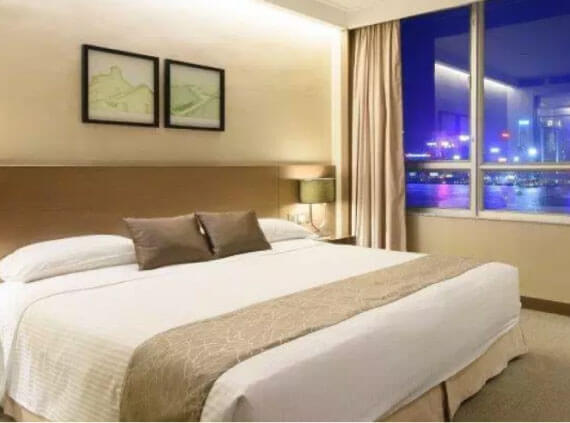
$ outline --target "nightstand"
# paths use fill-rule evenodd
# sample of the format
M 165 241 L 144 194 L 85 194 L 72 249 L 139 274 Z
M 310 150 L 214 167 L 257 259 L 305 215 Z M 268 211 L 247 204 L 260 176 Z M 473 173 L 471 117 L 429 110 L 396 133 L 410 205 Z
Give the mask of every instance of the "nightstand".
M 327 237 L 319 238 L 319 240 L 326 242 L 335 244 L 356 245 L 356 237 L 354 236 L 338 237 L 332 236 Z

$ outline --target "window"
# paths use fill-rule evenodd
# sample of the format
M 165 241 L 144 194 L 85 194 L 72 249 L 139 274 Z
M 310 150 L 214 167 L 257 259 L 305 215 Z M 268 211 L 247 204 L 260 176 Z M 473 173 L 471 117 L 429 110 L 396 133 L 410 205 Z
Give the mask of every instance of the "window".
M 570 161 L 570 60 L 564 52 L 570 40 L 570 2 L 557 0 L 490 0 L 485 5 L 485 131 L 484 163 L 557 163 Z
M 550 0 L 488 0 L 471 6 L 409 18 L 402 21 L 402 41 L 404 116 L 404 142 L 407 171 L 407 204 L 409 209 L 431 209 L 433 213 L 458 214 L 460 209 L 469 209 L 470 215 L 493 218 L 534 219 L 570 222 L 570 56 L 564 53 L 570 41 L 570 1 Z
M 448 160 L 468 160 L 470 155 L 470 140 L 469 117 L 470 100 L 469 89 L 469 55 L 470 7 L 414 17 L 402 21 L 402 45 L 404 113 L 405 154 L 408 161 Z
M 485 69 L 484 102 L 485 109 L 483 155 L 483 209 L 548 214 L 570 214 L 570 173 L 564 167 L 570 160 L 570 59 L 564 52 L 570 40 L 570 2 L 555 0 L 489 0 L 485 5 Z M 501 165 L 509 166 L 509 171 L 501 171 Z
M 407 208 L 470 209 L 470 172 L 464 168 L 471 156 L 469 63 L 470 29 L 470 7 L 456 9 L 409 18 L 402 21 L 402 61 L 404 108 L 404 144 L 407 167 Z M 432 163 L 445 162 L 445 168 L 432 168 Z

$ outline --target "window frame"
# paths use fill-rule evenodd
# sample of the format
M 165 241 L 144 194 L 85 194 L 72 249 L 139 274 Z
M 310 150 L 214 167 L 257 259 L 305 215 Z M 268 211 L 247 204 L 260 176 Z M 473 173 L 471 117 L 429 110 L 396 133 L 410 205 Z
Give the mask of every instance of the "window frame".
M 414 208 L 410 208 L 405 211 L 410 215 L 468 218 L 490 220 L 533 222 L 551 224 L 570 224 L 570 214 L 546 213 L 530 213 L 511 211 L 484 210 L 483 205 L 484 186 L 483 179 L 485 171 L 537 171 L 541 170 L 550 171 L 570 171 L 570 162 L 554 163 L 540 163 L 502 164 L 483 162 L 484 134 L 484 88 L 485 66 L 485 1 L 473 3 L 470 7 L 470 75 L 469 79 L 470 87 L 470 129 L 471 133 L 470 160 L 452 161 L 406 161 L 406 171 L 410 169 L 457 170 L 470 170 L 470 209 Z

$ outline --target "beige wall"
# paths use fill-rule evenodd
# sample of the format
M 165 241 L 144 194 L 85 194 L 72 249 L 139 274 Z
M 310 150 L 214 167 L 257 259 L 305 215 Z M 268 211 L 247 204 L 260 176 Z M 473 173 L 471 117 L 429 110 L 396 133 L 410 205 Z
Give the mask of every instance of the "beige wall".
M 339 38 L 339 31 L 329 26 L 255 0 L 0 0 L 0 39 L 2 43 L 0 74 L 0 165 L 37 164 L 218 164 L 288 162 L 331 162 L 331 50 Z M 80 46 L 82 42 L 146 54 L 221 67 L 226 69 L 226 132 L 215 132 L 153 128 L 142 128 L 80 123 Z
M 521 295 L 561 302 L 570 303 L 570 226 L 524 222 L 497 221 L 478 219 L 448 218 L 408 215 L 408 241 L 410 250 L 414 251 L 472 256 L 512 264 L 520 268 Z

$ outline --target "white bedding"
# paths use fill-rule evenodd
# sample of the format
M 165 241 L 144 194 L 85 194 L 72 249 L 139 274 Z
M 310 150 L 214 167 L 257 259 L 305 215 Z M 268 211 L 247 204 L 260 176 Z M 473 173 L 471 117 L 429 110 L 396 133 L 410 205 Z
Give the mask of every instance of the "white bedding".
M 144 340 L 169 328 L 241 308 L 247 305 L 413 259 L 419 255 L 335 245 L 309 240 L 274 242 L 273 250 L 244 254 L 210 262 L 181 265 L 141 272 L 132 264 L 61 276 L 27 284 L 0 284 L 0 338 L 3 355 L 4 374 L 8 375 L 6 390 L 11 397 L 29 410 L 50 420 L 117 420 L 123 376 L 132 353 Z M 201 420 L 372 420 L 412 400 L 475 360 L 499 337 L 519 322 L 518 270 L 505 264 L 489 263 L 455 278 L 431 286 L 405 298 L 265 352 L 240 363 L 218 379 L 209 395 Z

